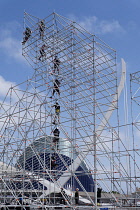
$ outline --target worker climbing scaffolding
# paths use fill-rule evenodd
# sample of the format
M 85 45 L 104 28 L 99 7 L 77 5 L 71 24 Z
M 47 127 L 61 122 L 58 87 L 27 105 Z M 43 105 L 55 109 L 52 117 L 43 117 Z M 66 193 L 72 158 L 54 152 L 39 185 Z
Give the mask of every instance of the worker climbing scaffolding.
M 60 89 L 59 91 L 60 81 L 57 79 L 55 79 L 53 91 L 53 95 L 52 93 L 53 96 L 55 92 L 59 94 L 57 95 L 60 95 Z
M 45 44 L 43 44 L 39 51 L 40 53 L 39 60 L 42 61 L 43 61 L 43 58 L 47 57 L 46 56 L 46 52 L 45 51 L 47 47 Z M 42 57 L 42 60 L 41 59 Z
M 101 198 L 102 188 L 97 188 L 97 203 L 100 203 Z
M 53 87 L 52 96 L 49 98 L 53 98 L 54 95 L 55 103 L 55 104 L 51 106 L 54 107 L 54 116 L 52 115 L 53 116 L 52 123 L 53 124 L 56 126 L 54 127 L 52 132 L 53 132 L 54 137 L 53 138 L 53 142 L 56 147 L 56 149 L 58 149 L 59 143 L 59 136 L 60 132 L 57 126 L 58 124 L 59 126 L 60 120 L 60 106 L 58 102 L 58 98 L 55 97 L 60 96 L 60 89 L 59 91 L 60 84 L 60 80 L 58 79 L 59 69 L 60 61 L 56 55 L 53 61 L 54 67 L 53 73 L 54 72 L 55 74 L 56 70 L 58 74 L 57 75 L 53 75 Z
M 54 143 L 58 143 L 59 141 L 59 136 L 60 132 L 58 128 L 57 127 L 53 130 L 53 134 L 54 136 L 53 141 Z
M 55 114 L 53 124 L 61 123 L 60 122 L 60 104 L 59 106 L 58 102 L 57 102 L 52 106 L 55 107 Z
M 43 39 L 44 35 L 45 28 L 45 24 L 43 20 L 41 20 L 39 24 L 39 30 L 40 38 Z
M 61 62 L 58 58 L 58 56 L 55 56 L 54 61 L 53 59 L 54 67 L 54 73 L 56 73 L 56 69 L 59 75 L 59 66 Z
M 59 91 L 60 81 L 57 79 L 54 80 L 53 92 L 51 97 L 50 98 L 52 98 L 52 95 L 53 97 L 55 92 L 58 93 L 59 97 L 60 95 L 60 89 Z
M 52 156 L 51 159 L 51 170 L 55 170 L 57 165 L 55 156 Z
M 26 29 L 23 34 L 24 34 L 23 42 L 22 43 L 23 45 L 27 42 L 30 37 L 32 32 L 30 28 L 28 27 L 26 27 Z

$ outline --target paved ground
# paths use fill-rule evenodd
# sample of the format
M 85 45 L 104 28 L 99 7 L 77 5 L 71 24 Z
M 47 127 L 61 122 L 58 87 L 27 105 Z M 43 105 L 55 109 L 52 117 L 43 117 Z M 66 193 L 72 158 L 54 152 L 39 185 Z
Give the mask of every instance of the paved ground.
M 73 210 L 71 209 L 75 210 L 73 209 L 78 210 L 140 210 L 140 207 L 119 207 L 103 206 L 98 206 L 97 208 L 89 206 L 73 206 L 73 208 L 61 206 L 57 206 L 49 207 L 44 208 L 43 206 L 39 208 L 40 207 L 34 207 L 36 208 L 27 206 L 24 208 L 27 210 L 61 210 L 59 209 L 64 210 Z M 0 210 L 23 210 L 25 209 L 20 206 L 11 206 L 13 205 L 6 206 L 0 205 Z M 5 208 L 2 208 L 3 207 Z

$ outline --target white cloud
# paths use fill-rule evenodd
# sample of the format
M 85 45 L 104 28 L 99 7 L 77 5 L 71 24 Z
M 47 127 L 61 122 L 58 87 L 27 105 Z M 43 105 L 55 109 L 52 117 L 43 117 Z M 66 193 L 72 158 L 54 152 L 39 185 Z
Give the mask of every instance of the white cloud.
M 105 20 L 99 20 L 96 16 L 84 17 L 81 19 L 80 19 L 73 15 L 70 15 L 69 18 L 79 23 L 83 28 L 92 33 L 99 34 L 116 33 L 124 33 L 125 31 L 118 21 L 116 20 L 109 20 L 111 21 Z
M 79 24 L 81 26 L 88 31 L 94 33 L 95 31 L 95 26 L 97 21 L 97 17 L 93 16 L 91 17 L 84 17 L 83 20 L 77 20 L 77 21 Z
M 6 81 L 1 75 L 0 78 L 0 88 L 1 86 L 0 91 L 0 97 L 6 96 L 7 93 L 10 87 L 11 88 L 13 86 L 15 86 L 15 83 L 14 82 Z
M 22 48 L 21 41 L 17 39 L 18 35 L 18 34 L 20 31 L 20 25 L 16 22 L 13 22 L 5 24 L 5 26 L 1 26 L 0 31 L 0 53 L 2 54 L 4 53 L 5 55 L 15 59 L 17 61 L 24 61 L 24 59 L 22 55 Z
M 103 34 L 110 33 L 119 32 L 123 33 L 124 31 L 124 30 L 121 26 L 117 20 L 113 20 L 109 22 L 109 21 L 104 20 L 99 22 L 99 26 L 97 26 L 97 32 L 99 32 Z
M 5 53 L 7 55 L 15 59 L 20 61 L 23 60 L 24 60 L 22 55 L 21 44 L 20 42 L 12 37 L 7 37 L 2 41 L 0 41 L 0 47 Z

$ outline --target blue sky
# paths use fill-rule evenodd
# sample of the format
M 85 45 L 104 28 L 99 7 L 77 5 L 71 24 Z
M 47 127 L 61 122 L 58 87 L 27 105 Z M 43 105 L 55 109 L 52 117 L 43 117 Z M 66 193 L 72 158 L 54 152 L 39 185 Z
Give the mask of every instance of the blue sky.
M 24 11 L 34 16 L 41 18 L 45 18 L 54 11 L 59 14 L 63 16 L 74 20 L 80 24 L 92 33 L 96 35 L 100 38 L 112 48 L 117 51 L 117 63 L 120 63 L 120 59 L 122 58 L 126 61 L 127 69 L 127 75 L 128 95 L 130 95 L 129 86 L 129 74 L 140 70 L 139 56 L 140 48 L 140 11 L 140 1 L 138 0 L 94 0 L 26 0 L 22 1 L 16 0 L 0 0 L 0 52 L 0 99 L 4 97 L 11 84 L 18 84 L 24 81 L 33 74 L 34 70 L 28 64 L 22 55 L 21 49 L 22 45 L 21 43 L 23 38 L 23 23 Z M 120 97 L 123 98 L 123 95 Z
M 28 66 L 20 54 L 21 50 L 21 44 L 23 28 L 23 16 L 24 10 L 28 13 L 40 18 L 44 18 L 54 11 L 59 14 L 66 17 L 72 18 L 81 23 L 91 32 L 97 35 L 111 47 L 117 51 L 117 62 L 119 62 L 121 57 L 126 61 L 127 65 L 127 70 L 128 74 L 140 69 L 139 57 L 140 45 L 139 37 L 140 39 L 140 21 L 139 23 L 140 15 L 140 0 L 105 0 L 59 0 L 26 0 L 22 1 L 16 0 L 0 0 L 0 15 L 1 13 L 0 22 L 0 64 L 1 62 L 0 75 L 7 81 L 19 83 L 24 80 L 26 80 L 28 75 L 32 74 L 33 70 Z
M 120 63 L 120 58 L 124 58 L 126 62 L 127 68 L 127 72 L 128 90 L 129 88 L 129 74 L 140 70 L 139 56 L 140 48 L 140 1 L 138 0 L 105 0 L 57 0 L 26 0 L 22 1 L 16 0 L 0 0 L 0 52 L 0 98 L 5 96 L 8 89 L 11 85 L 11 83 L 18 84 L 24 81 L 33 74 L 33 69 L 28 65 L 26 61 L 22 55 L 21 49 L 22 45 L 21 44 L 23 37 L 23 23 L 24 11 L 30 14 L 40 18 L 45 18 L 54 11 L 59 14 L 63 16 L 74 20 L 80 24 L 87 29 L 87 30 L 101 38 L 104 42 L 117 51 L 117 63 Z M 130 93 L 128 91 L 128 96 Z
M 21 49 L 21 45 L 23 33 L 23 21 L 24 11 L 30 14 L 40 18 L 45 18 L 54 11 L 59 14 L 68 18 L 73 19 L 79 23 L 89 31 L 94 34 L 95 34 L 111 47 L 117 51 L 117 63 L 120 63 L 120 58 L 124 58 L 126 62 L 127 66 L 127 74 L 128 88 L 129 86 L 129 74 L 140 70 L 139 56 L 140 48 L 140 21 L 139 23 L 140 15 L 140 0 L 105 0 L 57 0 L 26 0 L 22 1 L 16 0 L 0 0 L 0 15 L 1 13 L 0 22 L 0 64 L 1 62 L 0 71 L 0 84 L 1 88 L 0 93 L 0 97 L 5 95 L 9 87 L 14 83 L 18 84 L 21 82 L 25 81 L 28 77 L 32 75 L 34 70 L 28 65 L 26 61 L 22 55 Z

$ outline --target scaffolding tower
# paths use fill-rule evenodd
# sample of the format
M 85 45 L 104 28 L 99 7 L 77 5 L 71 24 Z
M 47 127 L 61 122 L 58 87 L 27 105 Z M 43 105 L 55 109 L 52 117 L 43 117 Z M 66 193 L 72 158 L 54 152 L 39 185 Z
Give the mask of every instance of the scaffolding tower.
M 131 177 L 130 167 L 126 167 L 126 162 L 131 159 L 134 161 L 134 153 L 136 149 L 129 151 L 125 141 L 120 138 L 119 127 L 120 129 L 119 120 L 118 101 L 125 84 L 125 63 L 122 59 L 122 71 L 120 79 L 117 76 L 116 51 L 110 47 L 96 36 L 88 32 L 77 23 L 59 15 L 54 13 L 43 19 L 35 17 L 25 12 L 24 15 L 24 35 L 22 45 L 22 52 L 24 57 L 34 70 L 33 76 L 26 81 L 16 86 L 11 86 L 1 105 L 0 119 L 1 139 L 0 149 L 1 163 L 0 177 L 1 191 L 1 200 L 5 204 L 9 195 L 14 205 L 21 205 L 25 210 L 29 204 L 33 208 L 48 208 L 55 209 L 58 204 L 59 196 L 64 201 L 63 205 L 72 209 L 76 209 L 74 198 L 74 187 L 78 186 L 80 192 L 79 205 L 91 209 L 99 209 L 97 194 L 97 188 L 102 188 L 104 195 L 103 204 L 108 198 L 110 207 L 113 209 L 117 206 L 123 208 L 122 201 L 130 202 L 130 191 L 135 192 L 136 182 L 136 175 Z M 129 193 L 125 190 L 129 187 Z
M 132 139 L 131 141 L 129 151 L 130 149 L 130 156 L 133 157 L 133 158 L 130 165 L 131 169 L 131 178 L 133 181 L 135 188 L 135 196 L 138 200 L 140 197 L 140 184 L 139 186 L 140 178 L 140 170 L 139 163 L 140 151 L 139 142 L 140 124 L 140 114 L 139 110 L 140 104 L 140 71 L 130 74 L 130 90 L 131 102 L 131 106 L 132 130 Z

